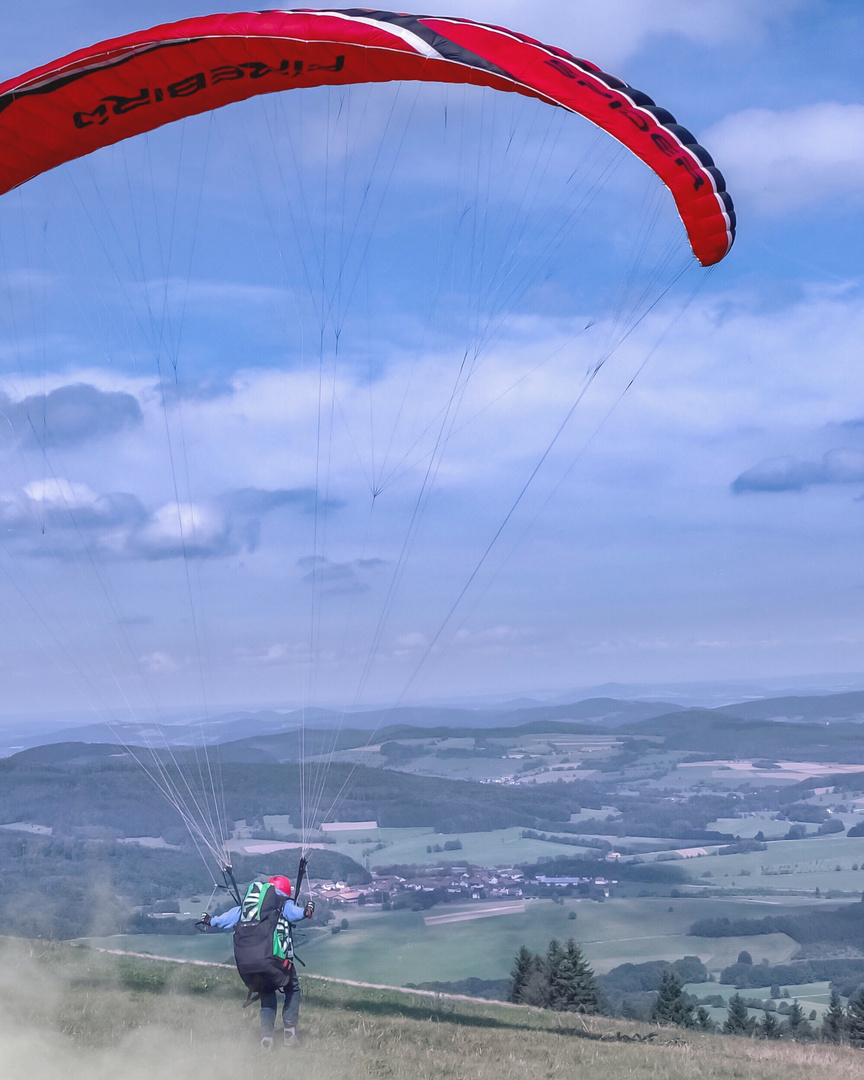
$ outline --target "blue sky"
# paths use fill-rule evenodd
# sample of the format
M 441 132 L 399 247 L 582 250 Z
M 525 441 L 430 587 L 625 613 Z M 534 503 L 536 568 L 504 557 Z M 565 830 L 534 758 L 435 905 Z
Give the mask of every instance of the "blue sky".
M 689 263 L 673 204 L 641 165 L 574 118 L 506 96 L 409 87 L 283 95 L 180 124 L 48 174 L 0 200 L 0 658 L 5 712 L 209 709 L 226 704 L 390 702 L 530 692 L 601 684 L 713 681 L 864 672 L 860 541 L 864 516 L 864 391 L 860 371 L 864 325 L 860 260 L 864 195 L 864 14 L 856 0 L 608 0 L 598 3 L 463 0 L 439 11 L 498 22 L 562 46 L 623 77 L 675 113 L 717 159 L 739 210 L 738 244 L 710 274 Z M 112 34 L 209 11 L 202 3 L 35 3 L 9 13 L 0 55 L 4 78 Z

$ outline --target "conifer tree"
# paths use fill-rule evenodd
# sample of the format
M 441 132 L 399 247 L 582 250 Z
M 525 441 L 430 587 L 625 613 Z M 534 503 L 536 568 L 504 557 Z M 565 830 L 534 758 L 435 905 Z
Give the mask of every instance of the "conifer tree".
M 712 1032 L 716 1030 L 716 1026 L 713 1021 L 709 1012 L 704 1006 L 699 1006 L 696 1011 L 694 1019 L 695 1023 L 695 1027 L 702 1031 L 708 1032 Z
M 804 1011 L 796 998 L 787 1015 L 787 1029 L 792 1038 L 797 1039 L 806 1039 L 812 1036 L 812 1029 L 805 1016 Z
M 564 954 L 561 944 L 557 939 L 553 938 L 549 943 L 545 959 L 549 970 L 550 978 L 557 972 Z
M 727 1016 L 722 1029 L 724 1034 L 745 1035 L 752 1035 L 755 1027 L 755 1021 L 750 1018 L 748 1011 L 740 994 L 736 993 L 728 1002 Z
M 694 1026 L 693 1012 L 696 1004 L 684 993 L 681 982 L 674 971 L 670 968 L 662 973 L 657 997 L 652 1008 L 650 1017 L 652 1021 L 663 1024 L 674 1024 L 686 1027 Z
M 832 1043 L 840 1043 L 844 1041 L 846 1036 L 846 1018 L 839 993 L 836 989 L 832 989 L 828 1008 L 823 1017 L 821 1028 L 821 1036 L 824 1041 Z
M 550 1002 L 550 990 L 548 969 L 544 960 L 538 956 L 536 966 L 532 972 L 522 993 L 522 1003 L 548 1009 Z
M 545 960 L 545 964 L 548 980 L 548 1007 L 560 1012 L 565 1009 L 573 974 L 572 967 L 565 953 L 557 939 L 552 939 L 549 944 Z
M 579 945 L 571 938 L 567 942 L 558 964 L 557 975 L 552 977 L 551 989 L 552 1007 L 562 1011 L 578 1012 L 585 1014 L 595 1014 L 599 1012 L 601 1004 L 599 990 L 593 970 L 585 958 Z
M 768 1039 L 778 1039 L 782 1038 L 782 1030 L 776 1016 L 773 1012 L 766 1010 L 762 1020 L 756 1027 L 756 1032 L 761 1038 Z
M 524 992 L 537 965 L 537 958 L 523 945 L 520 949 L 515 959 L 513 968 L 510 973 L 511 980 L 508 997 L 508 1001 L 512 1003 L 524 1003 Z
M 853 1046 L 860 1048 L 864 1047 L 864 986 L 849 1001 L 846 1016 L 846 1028 L 849 1041 Z
M 586 960 L 579 945 L 571 938 L 563 948 L 558 940 L 554 939 L 549 943 L 545 957 L 534 955 L 523 945 L 514 960 L 508 997 L 509 1002 L 533 1005 L 556 1010 L 594 1014 L 601 1011 L 601 995 L 593 970 Z
M 534 965 L 526 985 L 522 991 L 522 1003 L 544 1008 L 550 1008 L 550 994 L 552 975 L 560 963 L 561 949 L 560 944 L 554 939 L 550 944 L 545 957 L 537 955 L 534 959 Z

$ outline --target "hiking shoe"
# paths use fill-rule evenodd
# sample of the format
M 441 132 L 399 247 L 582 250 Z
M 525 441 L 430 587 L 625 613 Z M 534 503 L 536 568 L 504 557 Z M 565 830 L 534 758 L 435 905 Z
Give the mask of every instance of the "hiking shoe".
M 283 1028 L 283 1046 L 290 1047 L 298 1045 L 299 1041 L 297 1037 L 295 1028 Z
M 273 1049 L 274 1041 L 273 1036 L 266 1036 L 261 1038 L 261 1049 L 265 1051 L 270 1051 Z

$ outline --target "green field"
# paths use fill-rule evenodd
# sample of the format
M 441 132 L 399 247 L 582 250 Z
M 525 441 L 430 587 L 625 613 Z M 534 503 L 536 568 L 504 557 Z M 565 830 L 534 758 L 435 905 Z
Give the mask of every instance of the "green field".
M 806 984 L 793 984 L 781 986 L 787 1004 L 797 1000 L 812 1025 L 817 1026 L 828 1006 L 831 993 L 828 981 Z M 738 991 L 732 986 L 713 983 L 687 984 L 684 990 L 698 998 L 717 995 L 721 996 L 726 1003 Z M 770 986 L 761 988 L 749 988 L 740 992 L 745 999 L 771 1000 Z M 716 1024 L 722 1025 L 726 1015 L 725 1008 L 708 1007 L 709 1015 Z M 750 1009 L 748 1014 L 758 1022 L 762 1020 L 764 1013 L 762 1009 Z M 783 1017 L 782 1013 L 776 1013 L 777 1017 L 781 1022 Z M 816 1015 L 814 1020 L 810 1014 L 815 1011 Z
M 713 973 L 733 963 L 742 949 L 748 949 L 757 958 L 779 963 L 789 960 L 798 946 L 784 934 L 704 939 L 689 936 L 687 930 L 696 919 L 731 914 L 727 900 L 642 898 L 604 903 L 569 901 L 560 906 L 544 900 L 529 901 L 524 912 L 493 917 L 428 926 L 423 917 L 463 912 L 468 915 L 487 904 L 437 906 L 428 912 L 346 910 L 350 929 L 335 936 L 327 930 L 310 930 L 305 944 L 298 943 L 298 952 L 308 965 L 308 971 L 336 977 L 396 985 L 434 981 L 455 981 L 472 976 L 487 979 L 506 978 L 520 945 L 543 952 L 552 937 L 577 939 L 599 974 L 623 963 L 660 959 L 672 961 L 686 955 L 698 955 Z M 231 943 L 229 936 L 212 934 L 193 937 L 144 935 L 92 940 L 101 946 L 174 957 L 230 961 Z M 767 912 L 764 904 L 735 903 L 734 917 L 761 917 Z M 796 909 L 782 905 L 771 906 L 770 913 L 780 915 Z
M 741 837 L 743 839 L 751 839 L 760 831 L 767 836 L 773 836 L 784 835 L 789 827 L 789 822 L 775 820 L 776 815 L 770 811 L 749 814 L 742 818 L 720 818 L 708 824 L 708 829 Z
M 807 984 L 784 984 L 781 988 L 787 1001 L 797 1000 L 808 1015 L 811 1010 L 816 1009 L 819 1018 L 828 1005 L 831 993 L 829 981 Z M 719 995 L 727 1002 L 736 993 L 740 992 L 743 997 L 748 998 L 771 999 L 771 987 L 749 988 L 739 991 L 733 986 L 715 983 L 702 983 L 700 984 L 687 984 L 685 990 L 697 997 L 708 994 Z
M 439 866 L 444 862 L 458 864 L 468 863 L 482 867 L 509 866 L 533 862 L 542 857 L 584 855 L 586 848 L 577 844 L 566 844 L 523 838 L 521 827 L 473 833 L 467 832 L 448 834 L 437 833 L 431 827 L 385 828 L 329 834 L 339 839 L 337 843 L 327 845 L 327 850 L 337 852 L 373 869 L 395 865 Z M 461 840 L 462 849 L 443 851 L 444 843 Z M 315 876 L 315 852 L 310 857 L 310 875 Z M 443 850 L 436 852 L 426 850 L 437 846 Z M 598 874 L 608 868 L 600 865 Z
M 703 875 L 710 870 L 712 882 L 726 887 L 770 889 L 779 893 L 791 890 L 814 892 L 817 887 L 823 894 L 831 890 L 860 894 L 864 888 L 864 837 L 851 838 L 840 835 L 803 840 L 781 841 L 768 844 L 767 850 L 738 855 L 701 857 L 682 864 L 693 881 L 704 881 Z
M 474 751 L 475 738 L 401 738 L 394 740 L 402 746 L 416 749 L 417 757 L 394 765 L 375 748 L 343 750 L 334 754 L 332 760 L 353 764 L 358 763 L 375 767 L 386 765 L 408 774 L 467 780 L 496 780 L 520 775 L 524 764 L 541 773 L 530 772 L 541 782 L 578 770 L 592 770 L 595 762 L 609 755 L 620 744 L 620 738 L 606 733 L 575 735 L 552 731 L 495 738 L 489 741 L 489 746 L 500 757 L 487 757 L 480 753 L 475 756 L 438 756 L 439 752 L 454 751 Z
M 369 852 L 369 863 L 372 868 L 400 864 L 439 865 L 443 861 L 454 863 L 469 863 L 483 867 L 506 866 L 533 861 L 543 856 L 584 854 L 585 848 L 521 838 L 522 828 L 514 828 L 475 833 L 437 834 L 431 830 L 411 829 L 378 829 L 378 835 L 370 834 L 370 843 L 359 845 L 355 843 L 339 843 L 335 849 L 359 861 L 363 862 L 363 853 L 380 841 L 386 845 L 382 850 Z M 462 848 L 456 851 L 427 852 L 427 846 L 439 845 L 443 849 L 445 842 L 461 840 Z

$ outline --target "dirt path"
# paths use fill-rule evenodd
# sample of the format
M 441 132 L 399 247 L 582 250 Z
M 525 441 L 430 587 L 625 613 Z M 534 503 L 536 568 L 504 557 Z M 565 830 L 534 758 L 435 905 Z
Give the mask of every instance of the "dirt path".
M 428 916 L 423 919 L 426 926 L 433 926 L 457 923 L 511 914 L 523 914 L 526 909 L 525 901 L 516 903 L 509 903 L 467 911 L 434 916 Z

